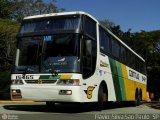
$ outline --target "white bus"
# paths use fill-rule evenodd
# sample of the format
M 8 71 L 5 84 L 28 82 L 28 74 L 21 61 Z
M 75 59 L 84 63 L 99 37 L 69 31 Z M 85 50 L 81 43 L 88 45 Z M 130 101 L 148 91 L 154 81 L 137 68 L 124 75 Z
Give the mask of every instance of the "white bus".
M 80 12 L 69 12 L 48 14 L 25 17 L 23 21 L 17 37 L 17 52 L 16 56 L 15 67 L 12 73 L 11 78 L 12 82 L 11 87 L 11 100 L 23 100 L 44 101 L 48 107 L 56 103 L 67 102 L 85 103 L 88 102 L 95 102 L 98 109 L 103 109 L 103 103 L 109 101 L 135 101 L 136 105 L 139 105 L 140 101 L 146 99 L 146 85 L 147 81 L 145 65 L 145 60 L 136 53 L 111 32 L 102 25 L 92 16 L 87 13 L 79 11 Z

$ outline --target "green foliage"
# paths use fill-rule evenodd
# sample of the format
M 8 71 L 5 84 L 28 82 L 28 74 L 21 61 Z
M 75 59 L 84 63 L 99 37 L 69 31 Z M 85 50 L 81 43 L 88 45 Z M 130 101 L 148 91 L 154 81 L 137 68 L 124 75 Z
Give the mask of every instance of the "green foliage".
M 15 56 L 15 52 L 16 36 L 19 26 L 19 24 L 15 22 L 9 21 L 11 20 L 4 19 L 0 19 L 0 29 L 1 27 L 0 34 L 0 52 L 1 50 L 0 55 L 0 71 L 9 70 L 14 59 L 12 58 Z
M 23 18 L 23 17 L 28 16 L 35 15 L 39 14 L 52 13 L 63 11 L 65 10 L 61 8 L 59 8 L 55 5 L 56 1 L 54 0 L 53 0 L 48 3 L 44 2 L 46 0 L 0 0 L 0 18 L 3 18 L 18 21 L 20 22 Z
M 13 0 L 0 0 L 0 18 L 5 18 L 3 19 L 10 18 L 10 15 L 13 13 L 14 9 L 13 5 L 14 7 L 14 5 L 12 1 Z
M 120 25 L 115 25 L 115 23 L 114 23 L 109 20 L 100 20 L 99 22 L 108 29 L 114 33 L 117 37 L 122 38 L 123 33 L 120 27 Z
M 110 30 L 112 30 L 112 29 L 115 25 L 112 21 L 108 20 L 100 20 L 99 22 L 103 25 Z

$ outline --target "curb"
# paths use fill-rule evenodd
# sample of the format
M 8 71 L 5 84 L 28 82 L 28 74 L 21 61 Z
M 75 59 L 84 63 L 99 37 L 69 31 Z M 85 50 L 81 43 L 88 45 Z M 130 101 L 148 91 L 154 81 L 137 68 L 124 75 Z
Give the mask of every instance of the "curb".
M 12 100 L 14 101 L 10 100 L 0 100 L 0 104 L 3 103 L 33 103 L 35 101 L 28 100 L 24 101 L 23 99 L 23 101 L 19 100 Z

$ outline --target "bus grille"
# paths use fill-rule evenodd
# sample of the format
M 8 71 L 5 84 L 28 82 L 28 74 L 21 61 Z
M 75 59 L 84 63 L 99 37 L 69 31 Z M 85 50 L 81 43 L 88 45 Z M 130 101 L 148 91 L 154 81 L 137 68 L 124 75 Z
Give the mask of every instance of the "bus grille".
M 52 84 L 56 82 L 58 80 L 26 80 L 24 81 L 28 84 Z

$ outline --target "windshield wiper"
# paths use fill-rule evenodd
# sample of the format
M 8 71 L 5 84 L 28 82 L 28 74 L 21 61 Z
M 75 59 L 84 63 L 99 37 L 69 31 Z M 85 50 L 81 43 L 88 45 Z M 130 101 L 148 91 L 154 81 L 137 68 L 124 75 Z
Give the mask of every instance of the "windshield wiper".
M 49 65 L 49 71 L 53 76 L 58 76 L 58 72 L 54 70 L 53 66 L 50 62 L 48 65 Z M 54 72 L 54 75 L 53 74 Z
M 46 60 L 44 61 L 45 51 L 44 53 L 45 49 L 45 40 L 43 40 L 42 46 L 42 50 L 41 55 L 42 53 L 41 60 L 41 64 L 45 69 L 49 69 L 48 70 L 52 75 L 53 76 L 58 76 L 58 72 L 55 71 L 53 67 L 53 66 L 49 60 Z M 45 61 L 47 62 L 47 67 L 45 62 Z
M 23 72 L 23 73 L 21 74 L 26 75 L 27 72 L 29 72 L 29 67 L 26 67 Z
M 50 63 L 47 59 L 46 62 L 47 60 L 47 65 L 44 63 L 42 63 L 42 64 L 45 69 L 49 69 L 48 70 L 52 75 L 53 76 L 58 76 L 58 72 L 54 70 L 53 65 L 51 63 L 51 61 Z

